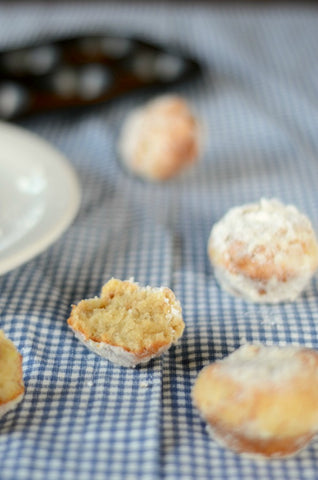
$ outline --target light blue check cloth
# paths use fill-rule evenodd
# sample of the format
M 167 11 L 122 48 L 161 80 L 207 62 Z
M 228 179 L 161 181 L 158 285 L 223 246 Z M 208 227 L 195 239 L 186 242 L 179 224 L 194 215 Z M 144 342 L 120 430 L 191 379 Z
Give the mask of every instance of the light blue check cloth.
M 41 255 L 0 278 L 0 325 L 23 353 L 26 394 L 20 406 L 0 420 L 0 480 L 71 480 L 310 479 L 318 479 L 318 441 L 314 442 L 295 458 L 268 462 L 246 459 L 221 448 L 208 436 L 205 426 L 191 402 L 191 389 L 198 373 L 204 365 L 231 352 L 247 340 L 278 344 L 294 343 L 318 348 L 318 290 L 317 277 L 296 303 L 273 306 L 249 304 L 220 290 L 216 282 L 206 254 L 207 242 L 211 227 L 230 207 L 266 197 L 275 197 L 295 205 L 310 217 L 318 231 L 318 12 L 312 7 L 220 8 L 204 3 L 170 5 L 152 2 L 143 4 L 75 3 L 67 5 L 45 2 L 36 4 L 0 4 L 0 46 L 14 46 L 22 41 L 102 29 L 143 35 L 147 38 L 181 47 L 201 61 L 207 69 L 202 79 L 174 90 L 188 98 L 200 118 L 204 132 L 204 156 L 194 168 L 167 183 L 153 185 L 129 176 L 118 164 L 116 149 L 118 131 L 127 113 L 149 96 L 140 94 L 78 113 L 54 113 L 19 121 L 20 125 L 42 136 L 63 152 L 76 169 L 82 186 L 82 202 L 78 216 L 65 234 Z M 66 323 L 72 303 L 98 294 L 102 285 L 112 276 L 125 279 L 133 276 L 140 284 L 165 285 L 173 289 L 182 304 L 186 329 L 180 344 L 149 365 L 130 369 L 115 366 L 92 353 L 76 340 Z

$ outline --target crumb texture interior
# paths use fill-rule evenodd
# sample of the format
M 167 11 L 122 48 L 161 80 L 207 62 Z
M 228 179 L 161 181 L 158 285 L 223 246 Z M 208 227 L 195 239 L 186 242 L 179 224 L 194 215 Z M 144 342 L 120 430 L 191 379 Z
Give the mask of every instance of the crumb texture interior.
M 84 334 L 86 338 L 98 342 L 102 342 L 121 347 L 128 351 L 138 354 L 155 352 L 162 347 L 175 342 L 182 334 L 184 327 L 180 305 L 172 291 L 167 288 L 138 287 L 134 282 L 111 279 L 102 289 L 101 297 L 81 301 L 77 306 L 73 307 L 69 323 L 73 328 Z
M 22 378 L 22 360 L 21 356 L 11 341 L 5 337 L 4 333 L 0 330 L 0 405 L 1 405 L 17 398 L 24 390 Z

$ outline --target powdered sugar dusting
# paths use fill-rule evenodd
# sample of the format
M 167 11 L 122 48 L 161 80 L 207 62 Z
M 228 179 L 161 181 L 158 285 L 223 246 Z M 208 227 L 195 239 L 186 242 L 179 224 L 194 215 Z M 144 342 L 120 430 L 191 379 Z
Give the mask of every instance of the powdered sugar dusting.
M 259 383 L 261 378 L 261 382 L 268 382 L 279 385 L 283 381 L 289 381 L 293 376 L 301 374 L 304 365 L 298 354 L 301 348 L 294 346 L 288 346 L 284 347 L 274 346 L 266 346 L 246 344 L 224 359 L 220 363 L 220 373 L 225 374 L 242 383 Z
M 304 289 L 310 280 L 312 275 L 310 272 L 291 279 L 287 282 L 281 282 L 275 276 L 266 282 L 266 293 L 259 293 L 260 291 L 264 291 L 265 284 L 263 282 L 252 279 L 242 274 L 233 274 L 224 268 L 217 266 L 214 268 L 216 278 L 224 290 L 234 295 L 242 297 L 249 301 L 263 303 L 278 303 L 284 301 L 294 301 Z
M 214 265 L 216 277 L 223 288 L 235 295 L 240 295 L 251 301 L 276 303 L 282 301 L 293 301 L 306 286 L 318 265 L 318 244 L 309 219 L 298 211 L 293 205 L 284 205 L 276 199 L 261 199 L 259 203 L 251 204 L 233 208 L 213 227 L 210 235 L 208 247 L 211 260 Z
M 171 345 L 169 344 L 162 347 L 155 353 L 142 357 L 137 355 L 132 352 L 126 351 L 123 347 L 111 345 L 104 342 L 96 342 L 90 339 L 86 339 L 86 337 L 80 332 L 71 327 L 77 339 L 81 341 L 87 348 L 96 354 L 99 355 L 117 365 L 125 367 L 129 367 L 134 368 L 137 364 L 148 363 L 152 359 L 157 357 L 161 355 L 170 348 Z
M 127 117 L 123 125 L 118 144 L 118 149 L 120 156 L 126 167 L 135 173 L 149 180 L 164 180 L 172 176 L 195 161 L 199 155 L 199 129 L 196 121 L 187 103 L 183 98 L 173 95 L 163 95 L 132 111 Z
M 275 199 L 261 199 L 259 203 L 245 205 L 245 206 L 232 208 L 226 215 L 221 222 L 215 225 L 214 229 L 213 242 L 215 247 L 225 250 L 230 242 L 234 239 L 241 242 L 247 253 L 254 256 L 259 263 L 266 263 L 266 256 L 263 251 L 256 248 L 259 246 L 268 246 L 272 251 L 277 250 L 277 255 L 280 256 L 291 247 L 292 243 L 296 241 L 295 248 L 300 248 L 299 243 L 299 234 L 312 235 L 312 228 L 309 220 L 292 205 L 284 205 L 279 201 Z

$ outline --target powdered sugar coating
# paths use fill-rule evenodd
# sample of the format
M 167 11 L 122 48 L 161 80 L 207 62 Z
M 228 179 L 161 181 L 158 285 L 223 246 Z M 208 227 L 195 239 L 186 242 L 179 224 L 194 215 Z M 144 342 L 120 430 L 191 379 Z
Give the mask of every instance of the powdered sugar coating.
M 258 452 L 248 452 L 242 451 L 239 439 L 236 437 L 235 433 L 229 432 L 221 436 L 211 425 L 207 425 L 207 431 L 211 438 L 217 442 L 222 448 L 229 448 L 235 452 L 242 454 L 246 458 L 261 461 L 261 460 L 265 461 L 269 459 L 272 460 L 279 460 L 283 457 L 284 459 L 293 457 L 297 454 L 307 446 L 309 441 L 307 436 L 302 436 L 295 440 L 292 451 L 288 453 L 283 453 L 279 451 L 268 456 Z
M 269 200 L 262 198 L 259 203 L 245 205 L 245 206 L 232 208 L 221 221 L 214 228 L 213 242 L 216 247 L 222 250 L 226 249 L 229 242 L 233 239 L 239 240 L 247 251 L 243 252 L 254 256 L 255 261 L 261 264 L 266 263 L 267 259 L 265 254 L 257 248 L 260 245 L 270 245 L 271 249 L 276 256 L 278 263 L 289 248 L 295 248 L 298 252 L 300 248 L 298 242 L 294 244 L 299 238 L 300 233 L 311 235 L 312 229 L 310 222 L 307 217 L 299 212 L 294 205 L 284 205 L 279 201 L 275 199 Z
M 149 102 L 145 105 L 132 111 L 127 117 L 123 124 L 118 144 L 119 156 L 127 168 L 145 179 L 156 181 L 170 178 L 198 159 L 201 137 L 197 122 L 184 98 L 174 95 L 162 95 Z
M 231 293 L 252 301 L 274 303 L 294 300 L 307 285 L 318 265 L 318 244 L 311 224 L 308 218 L 302 214 L 292 205 L 284 205 L 276 199 L 261 199 L 259 203 L 250 204 L 233 208 L 212 228 L 208 244 L 208 252 L 218 280 L 222 287 Z
M 245 385 L 254 384 L 259 384 L 260 378 L 263 384 L 268 383 L 278 386 L 285 382 L 290 382 L 294 376 L 301 375 L 304 368 L 304 360 L 301 348 L 293 345 L 283 347 L 277 346 L 263 346 L 259 345 L 245 344 L 230 355 L 219 362 L 220 367 L 219 374 L 231 377 L 232 379 Z M 305 361 L 311 365 L 315 364 L 312 357 L 308 355 Z M 318 371 L 317 373 L 317 382 L 318 380 Z
M 273 304 L 285 301 L 294 301 L 305 288 L 312 277 L 312 272 L 303 273 L 297 277 L 292 278 L 287 282 L 282 282 L 275 277 L 272 278 L 266 282 L 266 294 L 258 292 L 263 292 L 264 286 L 264 282 L 251 279 L 241 274 L 234 275 L 222 267 L 216 266 L 214 269 L 215 276 L 222 288 L 230 294 L 244 298 L 245 300 L 260 303 L 271 303 Z
M 194 385 L 192 393 L 194 402 L 202 417 L 207 423 L 209 432 L 213 434 L 218 442 L 236 452 L 272 458 L 278 458 L 292 455 L 308 444 L 318 431 L 318 354 L 315 350 L 296 346 L 270 346 L 251 344 L 246 344 L 228 356 L 205 367 L 199 374 Z
M 77 339 L 81 341 L 87 348 L 96 354 L 101 356 L 117 365 L 125 367 L 130 367 L 135 368 L 137 364 L 148 363 L 152 359 L 159 356 L 169 349 L 171 345 L 167 345 L 158 350 L 155 354 L 151 355 L 150 354 L 144 357 L 140 357 L 131 352 L 128 351 L 121 347 L 108 344 L 101 342 L 96 342 L 90 339 L 86 339 L 86 337 L 80 332 L 76 330 L 71 327 Z

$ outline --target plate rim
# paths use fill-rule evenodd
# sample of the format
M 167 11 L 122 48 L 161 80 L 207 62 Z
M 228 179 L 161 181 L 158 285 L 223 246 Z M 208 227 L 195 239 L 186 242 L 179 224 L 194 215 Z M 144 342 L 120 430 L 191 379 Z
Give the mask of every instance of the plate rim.
M 42 234 L 37 240 L 27 244 L 23 249 L 19 248 L 16 253 L 12 253 L 7 257 L 0 259 L 0 275 L 3 275 L 27 262 L 42 253 L 57 240 L 64 233 L 74 220 L 79 210 L 81 199 L 81 187 L 78 174 L 75 169 L 66 156 L 53 145 L 39 135 L 25 128 L 2 121 L 0 121 L 0 137 L 2 133 L 20 137 L 25 142 L 31 143 L 37 147 L 46 151 L 51 155 L 55 157 L 55 165 L 63 171 L 63 176 L 67 181 L 71 193 L 68 203 L 63 211 L 63 216 L 57 221 L 53 223 L 50 229 Z M 41 222 L 41 220 L 35 224 L 38 226 Z M 18 243 L 23 239 L 23 236 Z

